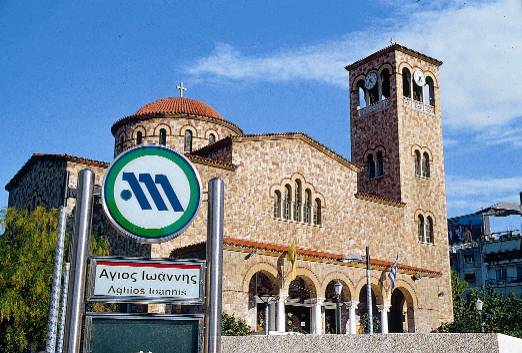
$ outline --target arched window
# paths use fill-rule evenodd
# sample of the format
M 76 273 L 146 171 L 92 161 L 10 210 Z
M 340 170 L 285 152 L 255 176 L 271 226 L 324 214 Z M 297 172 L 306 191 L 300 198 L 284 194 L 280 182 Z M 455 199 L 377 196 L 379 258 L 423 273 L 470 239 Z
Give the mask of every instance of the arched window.
M 369 179 L 373 179 L 375 176 L 375 164 L 373 154 L 369 154 L 367 158 L 368 158 L 367 162 L 368 176 Z
M 413 99 L 420 102 L 423 102 L 423 86 L 419 86 L 416 81 L 413 84 Z
M 321 219 L 322 215 L 321 212 L 322 212 L 321 207 L 321 200 L 318 198 L 316 198 L 314 202 L 314 207 L 313 220 L 315 225 L 321 225 L 322 220 Z
M 359 80 L 357 84 L 358 102 L 358 107 L 360 108 L 364 108 L 367 106 L 365 90 L 364 84 L 364 80 Z
M 408 68 L 403 68 L 402 73 L 403 92 L 403 96 L 411 98 L 411 74 Z
M 298 178 L 295 182 L 295 191 L 294 208 L 294 212 L 293 217 L 294 221 L 301 221 L 301 207 L 302 191 L 302 187 L 301 182 Z
M 191 130 L 187 130 L 185 131 L 184 140 L 184 151 L 187 152 L 192 152 L 192 142 L 193 134 Z
M 286 184 L 285 187 L 284 210 L 284 219 L 288 220 L 290 219 L 291 211 L 291 207 L 292 199 L 291 201 L 292 195 L 291 186 L 288 184 Z
M 118 151 L 121 152 L 123 151 L 124 143 L 124 135 L 122 135 L 124 134 L 120 135 L 118 147 Z
M 390 77 L 388 69 L 383 69 L 381 72 L 380 78 L 381 90 L 381 101 L 390 97 Z
M 159 144 L 162 145 L 166 145 L 166 129 L 162 128 L 159 132 Z
M 434 83 L 433 79 L 429 76 L 427 76 L 426 79 L 425 92 L 425 96 L 424 101 L 428 103 L 431 106 L 435 106 L 434 84 Z
M 430 165 L 429 156 L 427 152 L 425 152 L 423 153 L 422 164 L 422 176 L 426 177 L 430 177 Z
M 377 82 L 372 89 L 368 90 L 368 105 L 371 105 L 377 103 L 379 100 L 379 85 Z
M 209 144 L 211 144 L 215 143 L 216 139 L 216 138 L 215 134 L 211 133 L 208 138 L 209 140 Z
M 277 218 L 281 218 L 281 192 L 278 190 L 275 191 L 274 206 L 274 217 Z
M 142 144 L 143 140 L 143 133 L 140 131 L 139 130 L 136 134 L 136 144 L 138 145 Z
M 421 169 L 422 171 L 421 162 L 421 154 L 419 150 L 415 150 L 415 175 L 419 177 L 421 176 Z
M 425 240 L 425 225 L 424 218 L 422 215 L 418 215 L 418 238 L 420 242 L 424 242 Z
M 312 199 L 311 195 L 311 191 L 310 189 L 306 189 L 305 191 L 305 195 L 304 214 L 304 222 L 309 224 L 310 222 L 311 224 L 311 199 Z
M 378 151 L 376 154 L 376 176 L 380 176 L 383 175 L 383 156 L 382 151 Z
M 426 242 L 432 244 L 433 242 L 433 221 L 431 217 L 429 215 L 427 218 L 427 222 L 425 231 L 426 235 Z

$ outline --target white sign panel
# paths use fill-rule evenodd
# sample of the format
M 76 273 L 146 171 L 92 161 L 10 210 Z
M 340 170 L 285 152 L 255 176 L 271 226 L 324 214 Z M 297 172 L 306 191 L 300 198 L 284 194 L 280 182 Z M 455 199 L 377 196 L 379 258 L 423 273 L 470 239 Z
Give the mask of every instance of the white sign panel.
M 90 300 L 113 302 L 169 302 L 202 303 L 203 275 L 203 263 L 199 261 L 170 261 L 166 260 L 158 261 L 151 260 L 149 261 L 133 259 L 109 259 L 99 258 L 93 260 L 91 275 L 91 293 Z

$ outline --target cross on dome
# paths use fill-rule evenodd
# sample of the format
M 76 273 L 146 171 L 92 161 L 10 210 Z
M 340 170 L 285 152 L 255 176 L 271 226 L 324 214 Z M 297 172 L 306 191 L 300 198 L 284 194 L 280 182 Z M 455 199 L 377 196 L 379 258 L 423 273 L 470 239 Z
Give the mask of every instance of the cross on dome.
M 177 88 L 180 92 L 180 97 L 183 97 L 183 92 L 187 90 L 186 86 L 185 88 L 183 82 L 181 81 L 177 86 Z

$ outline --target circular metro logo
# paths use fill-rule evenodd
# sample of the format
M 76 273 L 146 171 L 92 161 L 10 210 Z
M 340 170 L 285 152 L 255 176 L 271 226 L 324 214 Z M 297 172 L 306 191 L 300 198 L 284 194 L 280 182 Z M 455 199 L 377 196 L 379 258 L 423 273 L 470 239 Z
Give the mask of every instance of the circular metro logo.
M 201 196 L 201 185 L 199 176 L 196 170 L 186 157 L 166 147 L 150 145 L 138 147 L 121 154 L 110 166 L 105 175 L 103 186 L 103 208 L 111 223 L 121 232 L 142 242 L 155 243 L 169 240 L 179 235 L 183 230 L 189 226 L 199 211 Z

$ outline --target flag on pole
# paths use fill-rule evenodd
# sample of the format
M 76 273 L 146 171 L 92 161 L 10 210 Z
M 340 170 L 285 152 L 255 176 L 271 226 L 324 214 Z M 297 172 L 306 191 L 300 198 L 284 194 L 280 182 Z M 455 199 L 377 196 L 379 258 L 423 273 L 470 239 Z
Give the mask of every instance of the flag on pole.
M 397 275 L 398 267 L 398 255 L 397 253 L 396 259 L 390 270 L 389 277 L 392 283 L 392 291 L 396 286 Z

